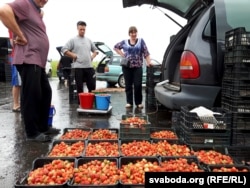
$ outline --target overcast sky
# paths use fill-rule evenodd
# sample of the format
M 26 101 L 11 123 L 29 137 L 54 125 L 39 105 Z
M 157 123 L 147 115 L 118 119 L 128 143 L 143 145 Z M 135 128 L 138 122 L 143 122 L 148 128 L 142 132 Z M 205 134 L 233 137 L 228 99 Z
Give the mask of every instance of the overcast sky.
M 148 5 L 143 5 L 140 7 L 136 6 L 136 7 L 123 8 L 122 4 L 122 0 L 49 0 L 43 9 L 45 13 L 44 18 L 50 42 L 50 49 L 48 58 L 54 60 L 59 60 L 60 57 L 55 47 L 64 45 L 70 38 L 75 36 L 77 33 L 76 25 L 77 21 L 82 20 L 87 23 L 87 27 L 85 36 L 90 38 L 93 41 L 100 41 L 104 42 L 113 49 L 114 44 L 128 37 L 128 28 L 132 25 L 136 26 L 138 30 L 138 36 L 144 39 L 148 47 L 151 54 L 151 57 L 161 61 L 168 45 L 170 36 L 174 34 L 181 28 L 173 22 L 162 13 L 163 11 L 174 18 L 183 26 L 186 22 L 186 21 L 172 13 L 163 9 L 153 8 Z M 0 36 L 7 35 L 4 27 L 1 24 L 0 29 Z M 13 0 L 1 0 L 0 5 L 6 2 L 10 2 Z

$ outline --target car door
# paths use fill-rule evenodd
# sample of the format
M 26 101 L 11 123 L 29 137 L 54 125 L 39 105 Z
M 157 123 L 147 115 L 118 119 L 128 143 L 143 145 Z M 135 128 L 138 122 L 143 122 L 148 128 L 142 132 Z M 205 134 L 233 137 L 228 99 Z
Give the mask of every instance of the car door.
M 141 1 L 135 0 L 123 0 L 123 8 L 130 7 L 138 5 L 136 6 L 142 6 L 140 5 L 146 4 L 158 7 L 163 7 L 161 8 L 167 9 L 184 18 L 188 20 L 192 17 L 197 13 L 199 13 L 199 10 L 202 9 L 207 6 L 214 1 L 210 0 L 139 0 Z

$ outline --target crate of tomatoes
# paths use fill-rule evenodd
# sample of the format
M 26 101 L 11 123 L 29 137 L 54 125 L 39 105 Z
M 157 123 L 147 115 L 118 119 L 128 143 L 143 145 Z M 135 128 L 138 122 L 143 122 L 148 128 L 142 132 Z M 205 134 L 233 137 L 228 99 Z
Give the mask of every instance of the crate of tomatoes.
M 33 162 L 32 166 L 32 170 L 28 173 L 26 177 L 20 181 L 15 182 L 15 188 L 33 188 L 37 187 L 52 188 L 62 188 L 66 186 L 68 182 L 72 179 L 74 173 L 74 169 L 76 162 L 76 158 L 68 157 L 62 157 L 54 158 L 43 157 L 39 158 L 36 158 Z
M 175 130 L 176 129 L 170 128 L 155 127 L 151 127 L 150 130 L 150 138 L 153 140 L 166 140 L 172 142 L 177 143 L 177 142 L 179 139 Z
M 122 115 L 122 119 L 120 125 L 120 139 L 149 139 L 150 137 L 150 127 L 151 125 L 149 121 L 148 120 L 148 116 L 138 115 Z
M 87 157 L 83 158 L 79 158 L 76 163 L 76 168 L 75 166 L 74 174 L 72 180 L 68 183 L 68 187 L 77 188 L 90 188 L 94 187 L 99 188 L 115 188 L 118 186 L 119 180 L 119 176 L 118 159 L 116 158 L 108 158 L 102 157 L 90 158 Z

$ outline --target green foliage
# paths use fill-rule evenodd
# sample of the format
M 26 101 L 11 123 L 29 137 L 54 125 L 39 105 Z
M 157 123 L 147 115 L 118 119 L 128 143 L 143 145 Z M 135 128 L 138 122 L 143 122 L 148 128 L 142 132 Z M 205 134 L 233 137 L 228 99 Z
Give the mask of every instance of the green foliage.
M 57 77 L 57 69 L 58 61 L 53 61 L 51 62 L 52 72 L 52 77 Z
M 59 62 L 58 60 L 54 61 L 51 61 L 52 73 L 52 77 L 57 77 L 57 66 Z M 94 68 L 95 70 L 99 62 L 97 61 L 96 61 L 92 63 Z

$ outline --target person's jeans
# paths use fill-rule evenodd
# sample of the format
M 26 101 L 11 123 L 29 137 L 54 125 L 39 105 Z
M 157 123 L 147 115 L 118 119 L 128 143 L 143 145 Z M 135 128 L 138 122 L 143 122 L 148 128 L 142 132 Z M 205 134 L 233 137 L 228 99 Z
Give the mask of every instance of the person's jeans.
M 142 103 L 142 79 L 143 71 L 142 67 L 138 68 L 134 68 L 122 67 L 123 75 L 124 73 L 125 85 L 126 99 L 127 103 L 133 105 L 135 102 L 135 105 L 138 105 Z M 134 102 L 133 104 L 133 100 L 134 98 Z

